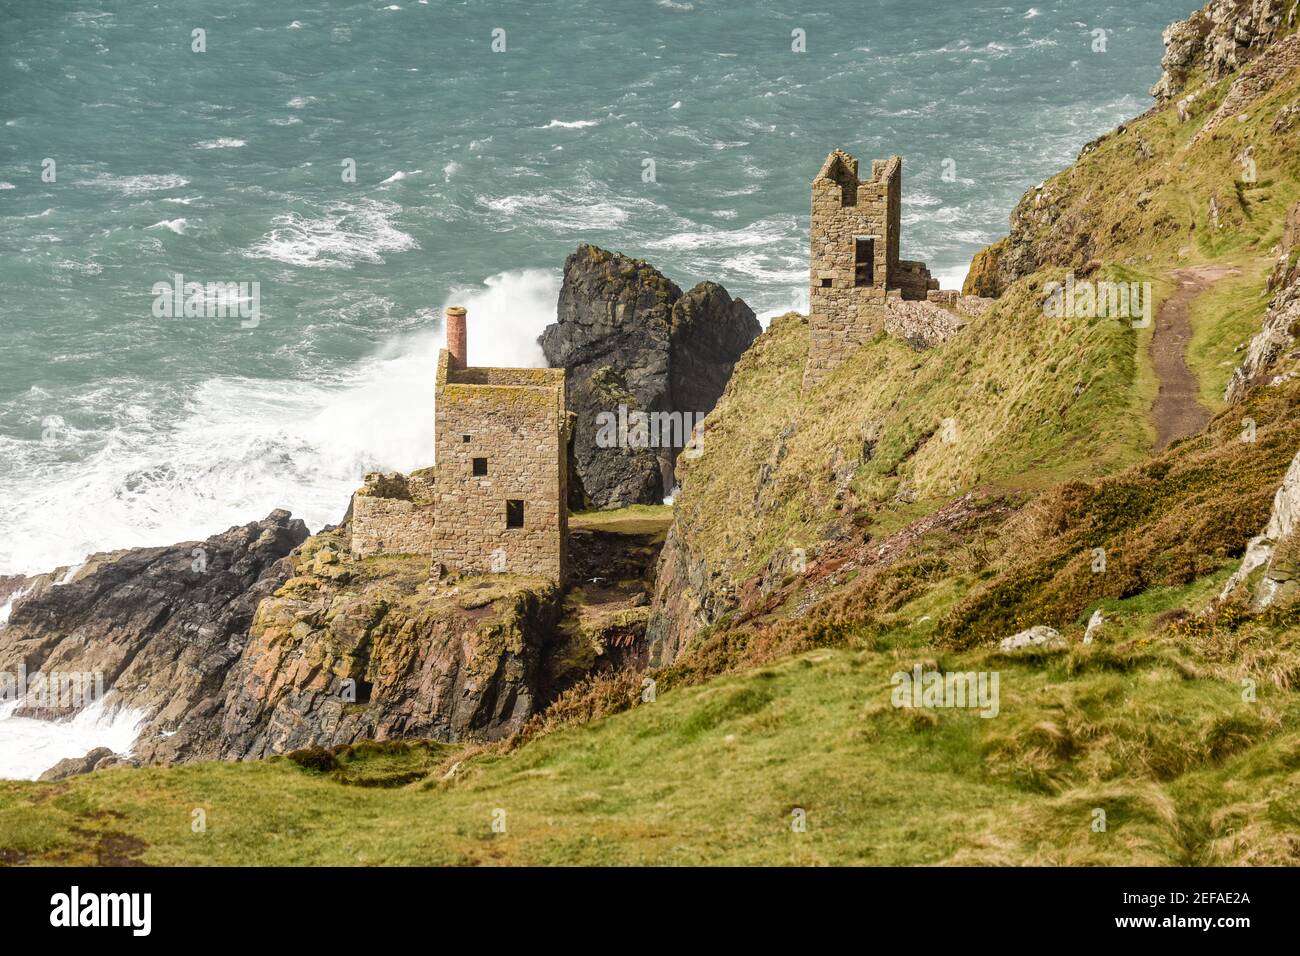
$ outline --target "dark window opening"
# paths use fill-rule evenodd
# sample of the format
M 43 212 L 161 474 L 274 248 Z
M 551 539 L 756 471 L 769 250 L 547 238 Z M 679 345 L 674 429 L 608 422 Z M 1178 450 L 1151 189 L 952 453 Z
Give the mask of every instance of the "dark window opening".
M 524 502 L 521 500 L 507 500 L 506 505 L 506 524 L 507 528 L 522 528 L 524 524 Z
M 462 434 L 462 443 L 469 443 L 471 440 L 471 436 L 468 434 Z
M 472 474 L 475 476 L 486 476 L 488 473 L 487 458 L 472 458 Z
M 823 278 L 821 281 L 821 287 L 831 287 L 833 283 L 833 279 L 829 278 Z
M 855 286 L 874 286 L 874 238 L 856 238 L 855 243 Z

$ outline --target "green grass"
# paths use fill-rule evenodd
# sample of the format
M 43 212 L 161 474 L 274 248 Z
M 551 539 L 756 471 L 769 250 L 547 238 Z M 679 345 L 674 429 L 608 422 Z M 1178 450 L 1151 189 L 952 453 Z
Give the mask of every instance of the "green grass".
M 1241 263 L 1242 275 L 1221 280 L 1192 301 L 1189 318 L 1192 326 L 1192 337 L 1186 352 L 1187 364 L 1200 383 L 1202 403 L 1216 413 L 1225 407 L 1223 396 L 1233 371 L 1245 356 L 1238 348 L 1248 342 L 1260 329 L 1269 298 L 1262 294 L 1266 277 L 1273 264 L 1272 259 L 1247 259 Z
M 1295 823 L 1300 792 L 1300 700 L 1267 687 L 1248 705 L 1228 675 L 1190 676 L 1183 650 L 1171 643 L 1137 651 L 1108 644 L 1017 661 L 986 652 L 948 655 L 926 664 L 952 670 L 998 670 L 1001 713 L 987 720 L 968 710 L 916 710 L 891 707 L 891 675 L 923 659 L 912 649 L 820 649 L 700 686 L 672 690 L 623 714 L 551 733 L 511 752 L 472 753 L 455 767 L 443 748 L 394 745 L 345 749 L 340 768 L 321 773 L 286 759 L 102 772 L 56 784 L 0 783 L 0 854 L 11 863 L 132 862 L 155 864 L 943 864 L 948 863 L 1137 864 L 1296 862 L 1297 847 L 1283 836 Z M 795 808 L 807 811 L 807 833 L 790 827 Z M 1107 832 L 1091 829 L 1096 807 L 1106 811 Z M 207 829 L 194 833 L 195 810 L 203 810 Z M 500 810 L 505 812 L 505 833 L 492 831 Z
M 589 530 L 623 534 L 650 534 L 665 531 L 672 522 L 673 510 L 671 505 L 652 505 L 638 504 L 615 509 L 583 511 L 570 514 L 569 525 L 571 530 Z
M 810 394 L 800 392 L 808 325 L 797 315 L 776 320 L 741 361 L 727 395 L 707 420 L 703 456 L 686 465 L 677 523 L 693 550 L 725 568 L 734 583 L 761 571 L 775 553 L 797 546 L 813 551 L 831 521 L 856 513 L 870 519 L 874 533 L 884 534 L 907 525 L 972 488 L 1041 489 L 1067 478 L 1104 474 L 1139 460 L 1150 450 L 1151 432 L 1147 411 L 1155 386 L 1143 378 L 1140 331 L 1113 319 L 1050 319 L 1041 314 L 1041 283 L 1025 283 L 948 343 L 920 353 L 883 334 L 855 354 Z M 950 418 L 956 430 L 945 441 L 943 425 Z

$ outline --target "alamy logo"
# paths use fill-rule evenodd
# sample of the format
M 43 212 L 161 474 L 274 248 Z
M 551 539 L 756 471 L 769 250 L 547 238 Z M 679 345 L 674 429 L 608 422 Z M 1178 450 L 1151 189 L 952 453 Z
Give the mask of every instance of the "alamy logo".
M 157 318 L 241 318 L 241 328 L 250 329 L 260 325 L 260 282 L 187 282 L 179 272 L 172 282 L 163 281 L 155 283 L 151 290 L 154 296 L 152 314 Z
M 1108 318 L 1130 319 L 1132 328 L 1146 328 L 1150 326 L 1152 314 L 1152 294 L 1150 282 L 1076 281 L 1074 273 L 1068 272 L 1063 282 L 1047 282 L 1044 288 L 1045 297 L 1042 304 L 1044 315 L 1050 318 Z
M 596 415 L 597 432 L 595 441 L 598 448 L 683 448 L 682 455 L 688 458 L 697 458 L 702 454 L 704 413 L 629 410 L 625 403 L 620 403 L 617 412 L 603 410 Z
M 51 897 L 50 925 L 56 927 L 130 927 L 136 937 L 148 936 L 151 931 L 151 893 L 81 893 L 78 886 L 73 885 L 69 893 L 58 893 Z
M 999 712 L 999 672 L 958 672 L 924 671 L 919 663 L 909 672 L 896 672 L 892 677 L 893 690 L 891 698 L 894 708 L 978 708 L 982 718 L 996 717 Z
M 60 671 L 36 672 L 29 675 L 24 661 L 19 665 L 16 673 L 0 672 L 0 701 L 21 701 L 29 707 L 78 710 L 104 698 L 103 672 Z

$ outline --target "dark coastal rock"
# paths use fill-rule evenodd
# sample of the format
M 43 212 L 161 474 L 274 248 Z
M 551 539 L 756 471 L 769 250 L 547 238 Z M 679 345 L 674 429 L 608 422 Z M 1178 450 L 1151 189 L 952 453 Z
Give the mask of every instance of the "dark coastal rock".
M 113 766 L 260 757 L 306 747 L 415 736 L 442 740 L 497 739 L 516 730 L 541 707 L 552 679 L 545 667 L 562 601 L 557 588 L 542 580 L 502 577 L 430 588 L 428 557 L 391 558 L 379 564 L 352 559 L 345 529 L 332 529 L 310 538 L 303 523 L 278 510 L 268 518 L 197 542 L 95 555 L 70 578 L 64 570 L 29 580 L 29 593 L 16 602 L 9 625 L 0 629 L 0 672 L 100 674 L 112 706 L 141 709 L 146 715 L 130 760 L 102 748 L 49 769 L 46 780 Z M 39 719 L 66 717 L 31 698 L 17 713 Z
M 0 670 L 14 673 L 24 661 L 28 673 L 76 672 L 102 674 L 102 687 L 116 689 L 123 705 L 184 713 L 185 703 L 217 692 L 226 671 L 241 652 L 257 604 L 288 578 L 290 569 L 283 559 L 308 536 L 307 526 L 284 511 L 275 511 L 264 520 L 228 530 L 204 541 L 94 555 L 64 584 L 55 575 L 45 576 L 14 606 L 7 626 L 0 630 Z M 38 707 L 20 707 L 16 715 L 43 718 L 52 716 Z
M 583 244 L 567 259 L 555 322 L 538 339 L 550 366 L 568 369 L 568 407 L 576 415 L 573 464 L 586 500 L 570 502 L 574 506 L 620 507 L 636 503 L 658 503 L 674 485 L 674 467 L 680 446 L 656 448 L 602 447 L 598 442 L 598 417 L 603 411 L 617 416 L 621 404 L 631 411 L 707 414 L 723 392 L 735 362 L 762 330 L 751 309 L 716 283 L 702 283 L 685 293 L 646 262 Z
M 284 511 L 276 511 L 262 521 L 236 527 L 203 541 L 93 555 L 71 576 L 61 570 L 29 580 L 29 592 L 15 602 L 8 624 L 0 629 L 0 672 L 15 673 L 24 665 L 28 674 L 95 674 L 97 685 L 114 694 L 114 705 L 143 709 L 153 715 L 141 738 L 156 732 L 163 722 L 181 722 L 200 701 L 219 695 L 228 670 L 241 655 L 257 605 L 290 577 L 287 555 L 308 536 L 307 526 Z M 72 714 L 53 712 L 47 702 L 29 699 L 14 713 L 43 720 Z
M 312 537 L 295 557 L 296 575 L 261 605 L 251 626 L 246 649 L 231 668 L 218 696 L 196 703 L 191 716 L 175 725 L 175 734 L 142 741 L 136 755 L 152 762 L 255 758 L 310 747 L 331 747 L 356 741 L 417 737 L 442 740 L 497 739 L 508 735 L 540 708 L 545 654 L 561 606 L 558 589 L 539 579 L 515 579 L 504 576 L 431 588 L 426 557 L 390 557 L 380 566 L 352 559 L 342 533 Z
M 667 492 L 658 449 L 621 446 L 602 448 L 598 442 L 597 414 L 606 410 L 616 413 L 621 403 L 631 410 L 644 409 L 641 400 L 629 389 L 625 380 L 612 366 L 603 365 L 570 384 L 567 390 L 567 403 L 577 417 L 573 431 L 570 466 L 577 482 L 570 485 L 570 508 L 578 511 L 595 503 L 609 508 L 634 503 L 659 503 Z
M 1195 11 L 1185 20 L 1176 22 L 1167 27 L 1163 36 L 1164 48 L 1161 77 L 1150 93 L 1163 103 L 1183 92 L 1191 75 L 1200 71 L 1211 83 L 1243 67 L 1293 26 L 1293 19 L 1288 19 L 1285 5 L 1271 2 L 1244 2 L 1240 0 L 1212 0 L 1204 7 Z
M 81 757 L 65 758 L 37 777 L 41 781 L 58 781 L 74 776 L 120 766 L 138 766 L 137 762 L 117 754 L 107 747 L 98 747 Z
M 673 306 L 670 336 L 670 386 L 674 409 L 706 415 L 714 407 L 730 379 L 736 362 L 762 331 L 751 309 L 741 300 L 733 299 L 723 287 L 713 282 L 702 282 L 683 295 Z

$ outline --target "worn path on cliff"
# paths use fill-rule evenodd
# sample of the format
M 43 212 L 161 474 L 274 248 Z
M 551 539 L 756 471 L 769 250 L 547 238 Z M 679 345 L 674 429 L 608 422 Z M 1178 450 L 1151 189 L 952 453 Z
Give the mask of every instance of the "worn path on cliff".
M 1160 385 L 1152 410 L 1156 433 L 1156 451 L 1162 450 L 1174 441 L 1198 432 L 1208 423 L 1213 413 L 1199 401 L 1199 383 L 1186 363 L 1186 350 L 1192 333 L 1189 315 L 1191 303 L 1214 283 L 1228 276 L 1240 274 L 1238 269 L 1224 266 L 1203 265 L 1172 271 L 1171 276 L 1178 284 L 1177 291 L 1159 306 L 1149 352 Z

